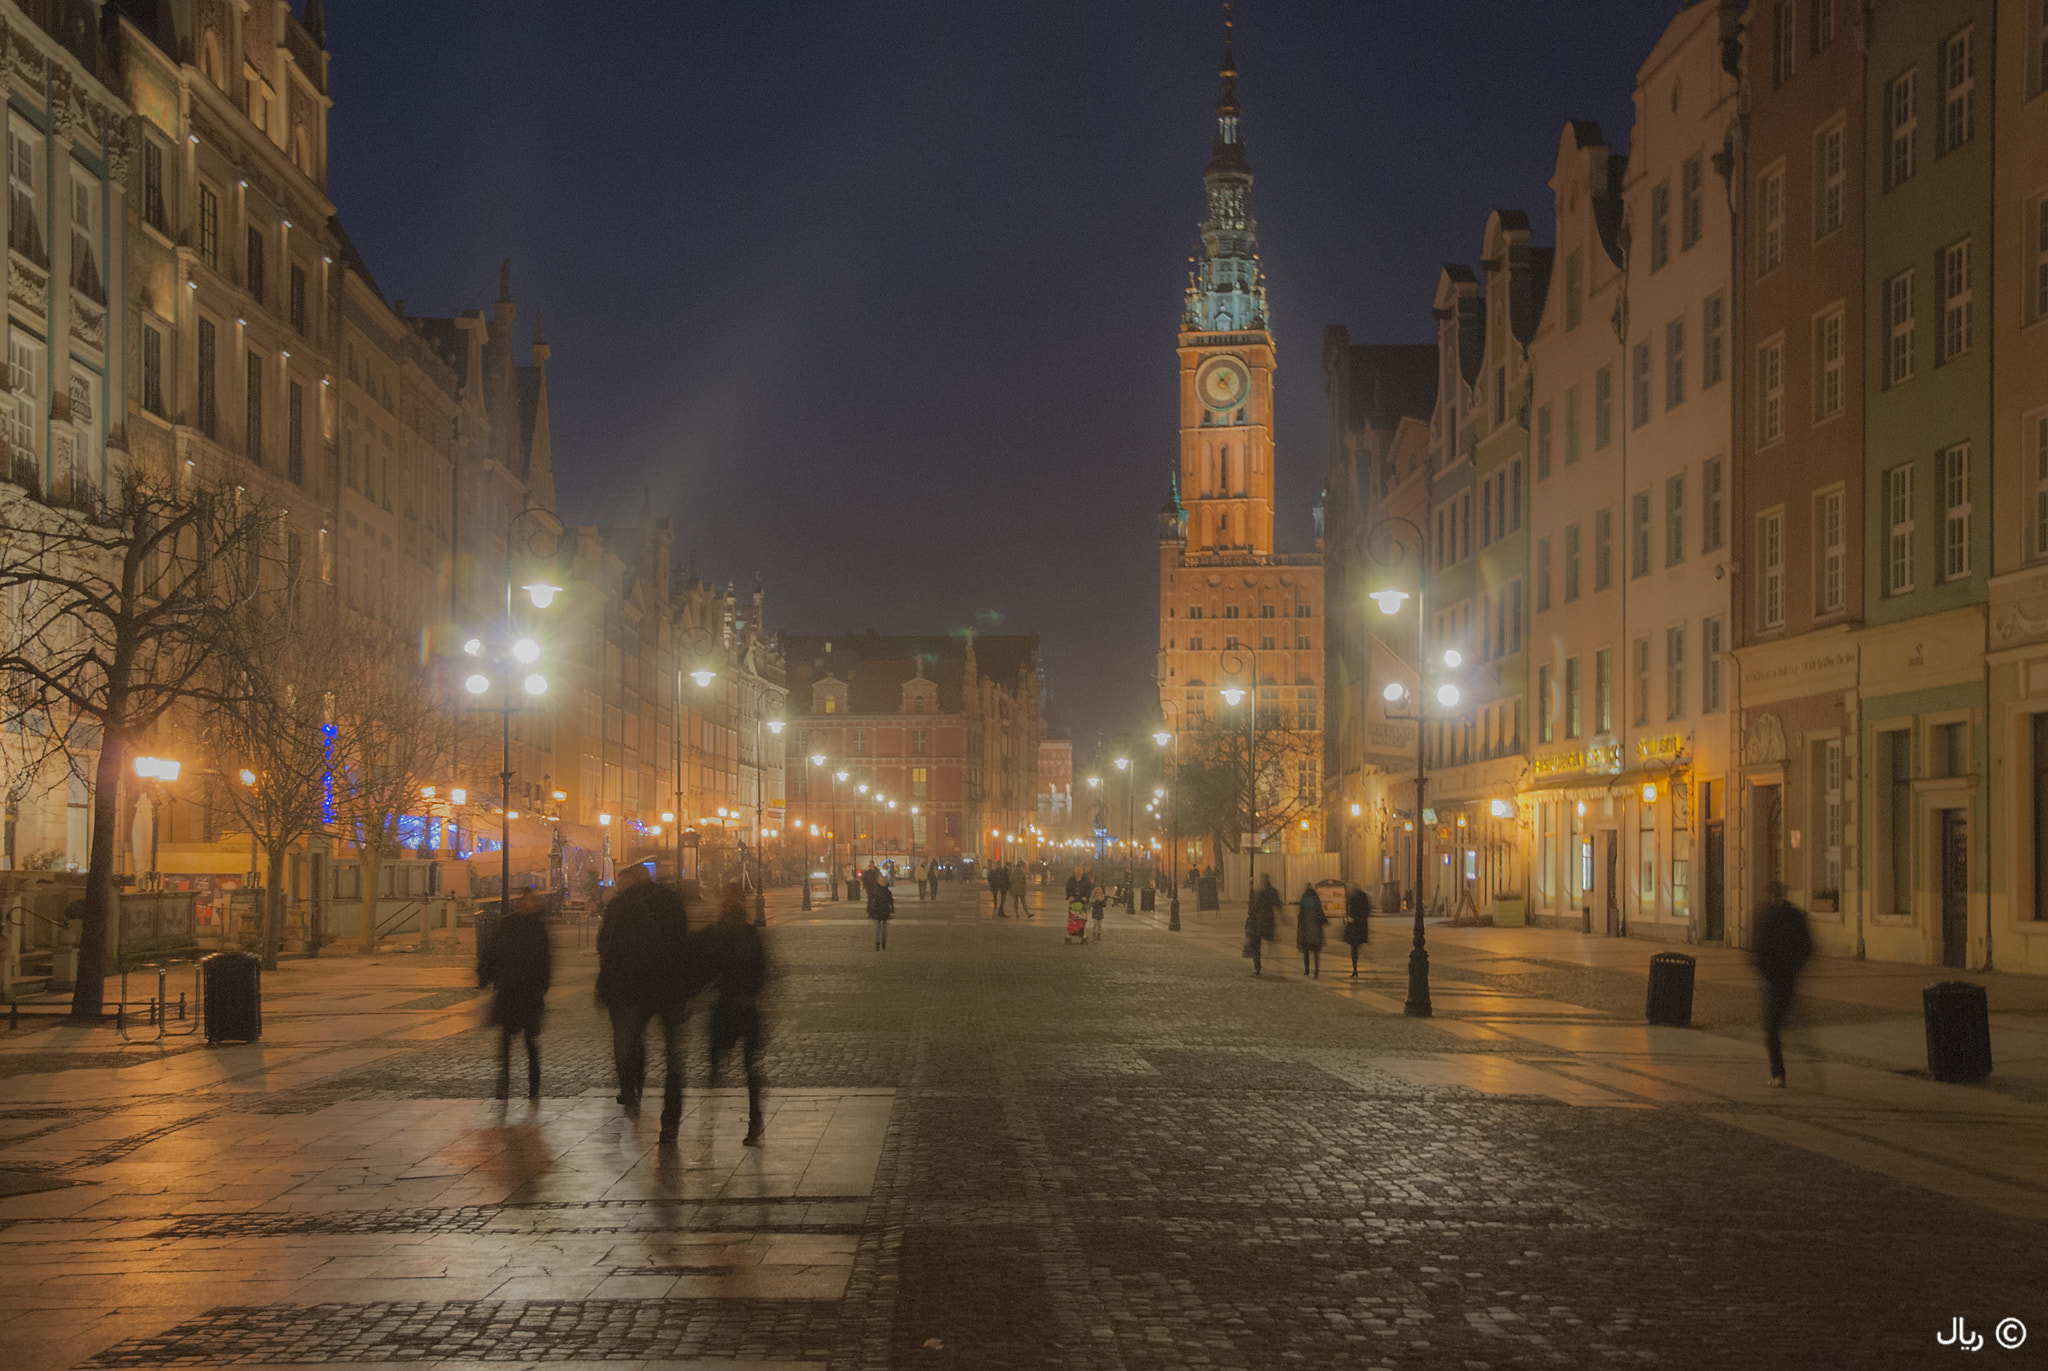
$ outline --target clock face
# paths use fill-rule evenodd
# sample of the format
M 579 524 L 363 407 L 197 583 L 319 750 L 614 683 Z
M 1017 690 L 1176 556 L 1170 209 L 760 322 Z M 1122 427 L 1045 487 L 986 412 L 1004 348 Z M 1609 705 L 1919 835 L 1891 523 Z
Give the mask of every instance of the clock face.
M 1217 411 L 1232 410 L 1244 404 L 1250 389 L 1250 375 L 1243 363 L 1235 357 L 1217 357 L 1204 364 L 1198 373 L 1196 383 L 1198 397 L 1207 408 Z

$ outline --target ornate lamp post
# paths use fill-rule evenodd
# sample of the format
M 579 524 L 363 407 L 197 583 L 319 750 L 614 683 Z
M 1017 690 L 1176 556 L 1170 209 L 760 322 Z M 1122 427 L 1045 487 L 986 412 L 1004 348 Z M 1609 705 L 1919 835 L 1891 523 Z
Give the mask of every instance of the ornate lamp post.
M 512 814 L 511 782 L 515 774 L 510 756 L 510 721 L 513 713 L 522 708 L 538 708 L 537 704 L 514 705 L 514 677 L 519 677 L 518 686 L 529 699 L 536 702 L 548 689 L 547 678 L 536 669 L 543 653 L 538 641 L 519 632 L 514 616 L 514 588 L 525 590 L 533 609 L 546 610 L 563 589 L 541 578 L 515 588 L 514 567 L 514 535 L 519 525 L 533 515 L 553 525 L 552 537 L 559 538 L 562 524 L 552 510 L 528 502 L 506 524 L 504 572 L 505 616 L 501 640 L 492 658 L 498 679 L 481 671 L 472 672 L 464 682 L 467 692 L 480 697 L 494 688 L 498 689 L 501 720 L 500 818 L 501 858 L 500 916 L 510 914 L 510 862 L 509 825 Z M 463 645 L 464 654 L 482 660 L 487 647 L 480 637 L 470 637 Z M 529 554 L 538 547 L 537 535 L 528 538 Z
M 1406 705 L 1407 713 L 1386 715 L 1390 719 L 1417 723 L 1415 796 L 1414 909 L 1413 941 L 1409 961 L 1409 989 L 1403 1012 L 1414 1017 L 1432 1016 L 1424 919 L 1424 884 L 1426 877 L 1427 826 L 1425 819 L 1427 773 L 1424 701 L 1396 680 L 1385 685 L 1381 696 L 1390 705 Z M 1373 530 L 1367 546 L 1370 551 L 1373 538 L 1390 541 L 1392 527 L 1404 527 L 1412 538 L 1417 567 L 1416 600 L 1417 669 L 1419 688 L 1424 689 L 1422 665 L 1427 660 L 1425 603 L 1426 587 L 1426 535 L 1414 522 L 1399 516 L 1386 516 Z M 1399 588 L 1385 587 L 1370 594 L 1384 616 L 1398 614 L 1410 594 Z M 1446 713 L 1456 708 L 1462 695 L 1456 682 L 1444 679 L 1434 692 L 1436 704 Z M 1440 654 L 1443 667 L 1453 672 L 1462 665 L 1462 656 L 1455 648 L 1447 648 Z M 1395 542 L 1393 556 L 1374 553 L 1375 560 L 1390 566 L 1404 560 L 1408 549 Z

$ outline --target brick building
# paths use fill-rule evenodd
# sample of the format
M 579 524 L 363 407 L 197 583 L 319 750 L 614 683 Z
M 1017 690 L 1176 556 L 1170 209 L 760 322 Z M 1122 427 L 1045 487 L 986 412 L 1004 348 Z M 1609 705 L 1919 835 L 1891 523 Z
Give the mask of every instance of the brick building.
M 921 857 L 1008 859 L 1024 855 L 1023 841 L 1037 813 L 1039 739 L 1037 635 L 984 636 L 880 635 L 784 637 L 792 756 L 806 760 L 788 772 L 791 819 L 832 837 L 837 861 Z

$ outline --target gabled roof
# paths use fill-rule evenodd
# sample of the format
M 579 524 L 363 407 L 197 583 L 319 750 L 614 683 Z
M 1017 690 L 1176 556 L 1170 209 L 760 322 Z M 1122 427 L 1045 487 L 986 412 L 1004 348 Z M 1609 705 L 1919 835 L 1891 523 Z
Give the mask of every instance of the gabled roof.
M 1509 325 L 1517 340 L 1526 347 L 1533 338 L 1540 322 L 1554 263 L 1555 249 L 1546 247 L 1526 249 L 1526 266 L 1515 273 L 1509 304 Z

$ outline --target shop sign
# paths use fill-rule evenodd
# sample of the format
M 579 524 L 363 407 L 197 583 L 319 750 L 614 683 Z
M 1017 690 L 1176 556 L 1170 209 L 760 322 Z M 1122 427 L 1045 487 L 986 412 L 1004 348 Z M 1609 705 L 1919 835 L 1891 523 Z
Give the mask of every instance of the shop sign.
M 1587 748 L 1585 756 L 1585 769 L 1588 773 L 1605 774 L 1618 774 L 1622 768 L 1622 755 L 1619 743 L 1610 742 Z
M 1576 772 L 1586 769 L 1586 758 L 1585 753 L 1576 750 L 1537 757 L 1533 765 L 1534 775 L 1538 777 Z
M 1676 757 L 1684 752 L 1685 738 L 1678 734 L 1669 734 L 1651 738 L 1642 738 L 1637 741 L 1638 758 L 1645 759 Z

